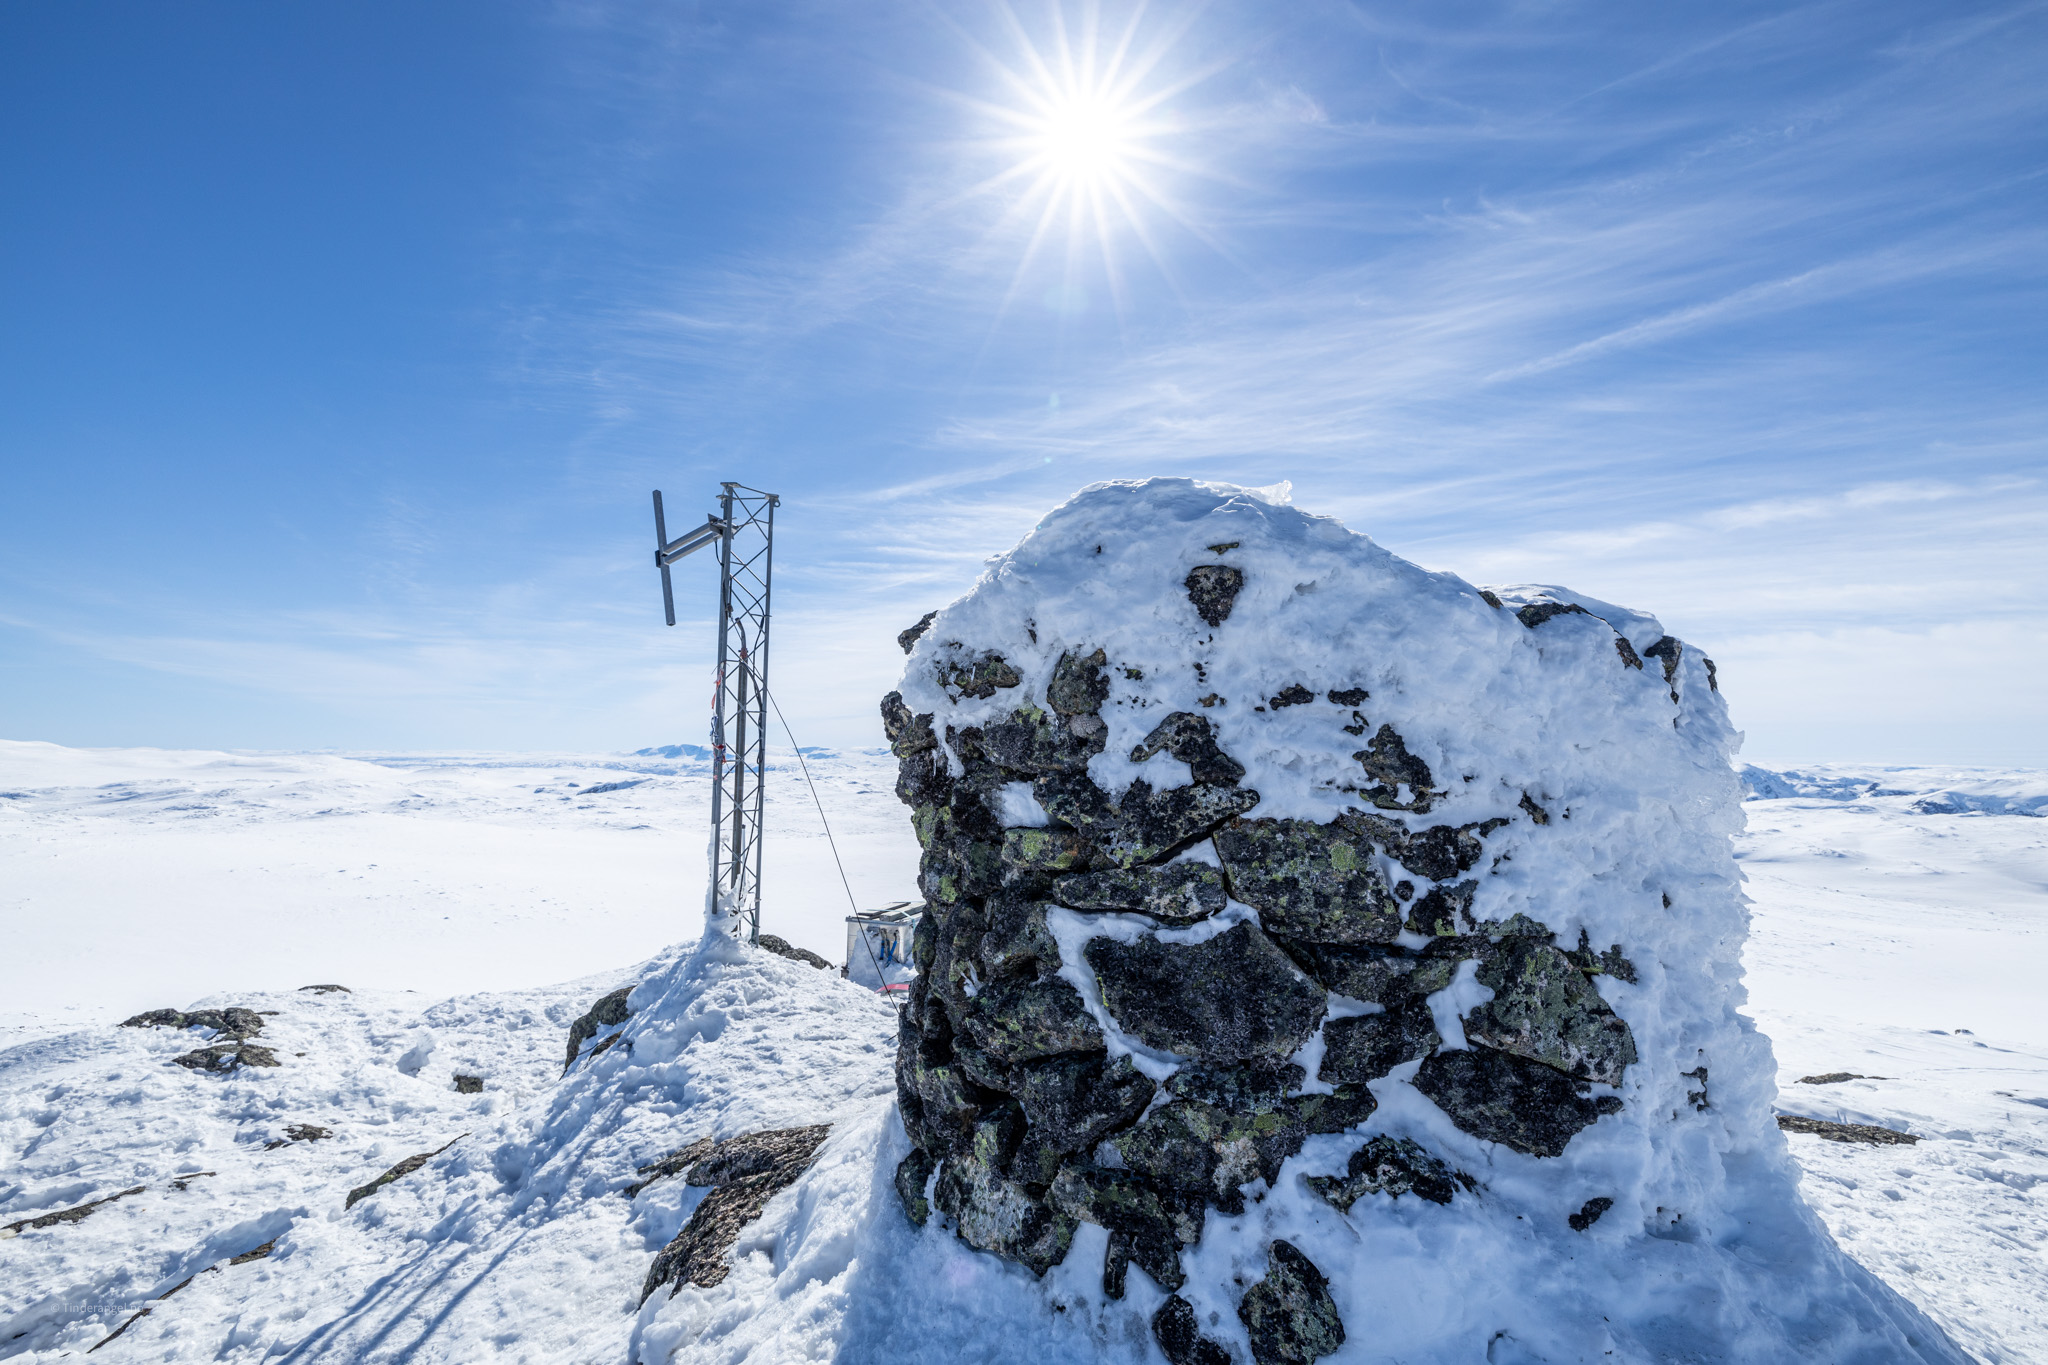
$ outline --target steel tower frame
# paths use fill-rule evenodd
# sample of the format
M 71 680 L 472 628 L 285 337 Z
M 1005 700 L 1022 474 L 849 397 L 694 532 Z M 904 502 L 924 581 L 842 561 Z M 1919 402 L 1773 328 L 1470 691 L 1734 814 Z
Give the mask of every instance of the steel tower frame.
M 657 535 L 656 564 L 661 572 L 666 622 L 676 624 L 669 566 L 715 540 L 719 545 L 721 582 L 718 655 L 712 722 L 714 781 L 711 822 L 709 897 L 712 905 L 733 917 L 735 935 L 743 931 L 751 943 L 759 940 L 769 697 L 768 680 L 774 515 L 779 496 L 729 481 L 721 483 L 720 512 L 709 516 L 705 524 L 671 541 L 667 538 L 660 491 L 653 492 Z

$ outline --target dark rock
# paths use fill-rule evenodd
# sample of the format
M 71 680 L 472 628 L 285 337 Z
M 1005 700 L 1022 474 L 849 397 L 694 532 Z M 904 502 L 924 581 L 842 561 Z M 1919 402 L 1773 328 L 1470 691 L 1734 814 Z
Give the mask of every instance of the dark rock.
M 1193 1101 L 1176 1101 L 1153 1109 L 1134 1127 L 1109 1139 L 1127 1168 L 1159 1187 L 1178 1190 L 1206 1199 L 1227 1214 L 1241 1214 L 1245 1205 L 1240 1186 L 1275 1173 L 1288 1152 L 1285 1142 L 1262 1151 L 1258 1139 L 1291 1128 L 1283 1114 L 1243 1115 Z M 1300 1130 L 1295 1130 L 1293 1148 L 1298 1151 Z
M 990 978 L 1023 975 L 1042 980 L 1055 974 L 1063 964 L 1058 946 L 1046 922 L 1047 904 L 1023 897 L 999 896 L 990 898 L 985 919 L 989 927 L 980 940 L 978 955 Z
M 1412 1193 L 1422 1199 L 1444 1205 L 1451 1203 L 1458 1188 L 1472 1189 L 1475 1183 L 1471 1177 L 1456 1171 L 1411 1140 L 1380 1135 L 1373 1138 L 1351 1156 L 1345 1176 L 1311 1176 L 1304 1179 L 1309 1188 L 1343 1213 L 1367 1193 L 1383 1192 L 1394 1197 Z
M 1486 1140 L 1499 1142 L 1525 1154 L 1544 1157 L 1561 1155 L 1574 1135 L 1604 1114 L 1618 1112 L 1622 1102 L 1611 1096 L 1594 1099 L 1581 1095 L 1578 1085 L 1556 1069 L 1484 1046 L 1458 1051 L 1437 1051 L 1425 1061 L 1414 1079 L 1414 1087 L 1442 1109 L 1461 1130 Z
M 1634 964 L 1623 955 L 1618 944 L 1596 955 L 1592 950 L 1587 931 L 1581 928 L 1578 949 L 1567 952 L 1567 956 L 1579 970 L 1589 975 L 1606 974 L 1633 985 L 1638 979 Z
M 1109 695 L 1110 681 L 1103 670 L 1108 660 L 1104 651 L 1098 649 L 1089 654 L 1072 651 L 1065 652 L 1056 663 L 1046 690 L 1046 703 L 1059 715 L 1071 717 L 1096 714 Z
M 146 1186 L 138 1185 L 75 1207 L 25 1218 L 5 1224 L 5 1232 L 11 1236 L 32 1229 L 38 1229 L 79 1222 L 88 1217 L 100 1207 L 144 1191 Z
M 1110 1232 L 1110 1248 L 1105 1259 L 1104 1288 L 1110 1298 L 1122 1298 L 1125 1266 L 1133 1261 L 1163 1288 L 1172 1292 L 1186 1281 L 1179 1262 L 1179 1249 L 1199 1242 L 1205 1217 L 1203 1198 L 1183 1191 L 1163 1190 L 1130 1172 L 1072 1163 L 1061 1169 L 1046 1198 L 1069 1218 L 1102 1226 Z
M 438 1149 L 405 1158 L 367 1184 L 351 1190 L 345 1199 L 345 1210 L 390 1184 L 421 1169 L 428 1161 L 446 1151 L 467 1134 L 463 1134 Z
M 228 1264 L 232 1266 L 245 1264 L 258 1260 L 267 1258 L 273 1254 L 277 1238 L 273 1238 L 250 1250 L 230 1258 Z
M 1883 1077 L 1838 1071 L 1800 1077 L 1796 1083 L 1819 1085 L 1836 1084 L 1858 1079 L 1890 1079 Z
M 1275 710 L 1313 702 L 1316 694 L 1298 683 L 1289 686 L 1273 697 L 1269 699 L 1268 705 Z
M 1105 847 L 1120 834 L 1122 817 L 1106 796 L 1085 773 L 1044 773 L 1033 780 L 1034 797 L 1053 820 L 1072 828 L 1099 847 Z
M 1127 1056 L 1111 1061 L 1104 1055 L 1069 1055 L 1027 1064 L 1016 1069 L 1012 1090 L 1034 1134 L 1060 1152 L 1087 1151 L 1108 1134 L 1135 1121 L 1155 1096 L 1156 1083 L 1136 1070 Z
M 565 1075 L 574 1064 L 583 1044 L 604 1029 L 624 1024 L 633 1014 L 626 1001 L 633 987 L 627 986 L 613 991 L 600 998 L 585 1014 L 573 1021 L 570 1029 L 563 1071 Z
M 1054 884 L 1054 897 L 1062 906 L 1085 911 L 1133 911 L 1175 924 L 1194 923 L 1222 910 L 1228 900 L 1219 868 L 1196 862 L 1177 862 L 1163 865 L 1117 868 L 1060 877 Z
M 205 1027 L 224 1039 L 241 1039 L 255 1036 L 263 1030 L 263 1018 L 258 1012 L 242 1007 L 228 1007 L 220 1010 L 208 1009 L 186 1012 L 169 1009 L 162 1009 L 143 1013 L 122 1021 L 121 1027 L 166 1027 L 180 1030 L 196 1027 Z
M 1437 886 L 1412 904 L 1403 925 L 1408 931 L 1440 938 L 1458 935 L 1461 921 L 1469 923 L 1469 908 L 1477 888 L 1477 882 L 1465 881 L 1446 886 Z
M 717 1147 L 717 1141 L 707 1135 L 651 1163 L 637 1167 L 637 1172 L 646 1178 L 628 1185 L 621 1192 L 629 1199 L 636 1197 L 639 1192 L 659 1181 L 682 1173 L 711 1153 Z
M 978 1122 L 964 1151 L 948 1158 L 941 1168 L 935 1192 L 938 1208 L 955 1220 L 957 1235 L 970 1245 L 1029 1266 L 1039 1277 L 1064 1258 L 1071 1243 L 1075 1222 L 1070 1215 L 1050 1207 L 1022 1183 L 1010 1178 L 1008 1172 L 1023 1125 L 1021 1115 L 1001 1115 Z
M 1343 1132 L 1365 1122 L 1375 1111 L 1378 1103 L 1366 1085 L 1338 1084 L 1330 1094 L 1319 1093 L 1290 1097 L 1284 1105 L 1291 1122 L 1305 1134 L 1330 1134 Z
M 1543 623 L 1562 615 L 1579 614 L 1591 615 L 1584 608 L 1575 603 L 1541 602 L 1523 606 L 1516 611 L 1516 616 L 1526 628 L 1534 629 Z
M 1381 809 L 1406 810 L 1425 814 L 1433 804 L 1433 776 L 1426 763 L 1408 751 L 1402 738 L 1390 725 L 1382 724 L 1366 748 L 1352 755 L 1378 783 L 1363 794 Z M 1411 792 L 1407 801 L 1400 800 L 1399 789 L 1404 784 Z
M 1569 1216 L 1567 1222 L 1574 1231 L 1585 1232 L 1607 1211 L 1614 1205 L 1614 1199 L 1607 1197 L 1597 1197 L 1587 1201 L 1578 1212 Z
M 1415 961 L 1390 948 L 1373 945 L 1332 945 L 1274 936 L 1276 942 L 1301 966 L 1305 973 L 1328 990 L 1359 1001 L 1391 1006 L 1412 992 L 1412 984 L 1408 979 L 1415 970 Z
M 713 1186 L 686 1224 L 656 1257 L 643 1284 L 642 1303 L 662 1284 L 671 1284 L 671 1294 L 685 1281 L 705 1288 L 720 1284 L 731 1270 L 724 1259 L 745 1225 L 753 1221 L 772 1196 L 792 1184 L 808 1169 L 830 1130 L 829 1124 L 804 1127 L 748 1134 L 721 1142 L 691 1167 L 687 1177 L 690 1184 Z
M 1617 651 L 1625 665 L 1639 670 L 1643 670 L 1643 662 L 1636 652 L 1631 643 L 1626 637 L 1617 634 L 1615 644 Z
M 308 1124 L 292 1124 L 285 1128 L 283 1137 L 271 1140 L 263 1145 L 263 1150 L 267 1151 L 279 1149 L 296 1143 L 322 1140 L 332 1138 L 332 1131 L 326 1127 Z
M 903 653 L 907 655 L 913 651 L 916 643 L 927 631 L 938 613 L 934 610 L 926 613 L 912 626 L 900 632 L 897 636 L 897 642 Z
M 925 1194 L 931 1176 L 937 1168 L 936 1160 L 920 1148 L 913 1147 L 911 1151 L 898 1165 L 894 1174 L 893 1183 L 906 1215 L 913 1224 L 920 1227 L 925 1226 L 930 1214 L 930 1203 Z
M 212 1045 L 176 1056 L 171 1060 L 177 1065 L 193 1070 L 225 1074 L 247 1067 L 276 1067 L 281 1065 L 274 1051 L 268 1048 L 244 1042 L 233 1042 Z
M 1244 582 L 1243 572 L 1231 566 L 1197 566 L 1186 576 L 1185 585 L 1189 599 L 1204 622 L 1212 628 L 1220 626 L 1229 616 Z
M 1306 1074 L 1302 1067 L 1290 1062 L 1260 1059 L 1235 1066 L 1215 1066 L 1191 1061 L 1167 1079 L 1166 1088 L 1175 1097 L 1241 1113 L 1266 1113 L 1283 1109 L 1288 1095 L 1302 1086 Z
M 1814 1135 L 1834 1142 L 1880 1145 L 1910 1145 L 1920 1141 L 1918 1136 L 1874 1125 L 1839 1123 L 1799 1116 L 1779 1115 L 1776 1121 L 1782 1131 Z
M 1534 938 L 1505 938 L 1481 954 L 1477 980 L 1494 991 L 1494 999 L 1472 1009 L 1463 1023 L 1469 1041 L 1545 1064 L 1576 1078 L 1619 1086 L 1625 1069 L 1638 1059 L 1629 1026 L 1615 1014 L 1565 952 Z
M 1092 758 L 1103 751 L 1108 725 L 1092 714 L 1063 719 L 1037 707 L 1028 705 L 1013 711 L 1009 717 L 988 726 L 982 736 L 982 750 L 988 759 L 1008 772 L 1024 777 L 1051 772 L 1083 773 Z
M 899 691 L 891 691 L 882 699 L 881 708 L 885 737 L 889 740 L 893 754 L 900 759 L 935 750 L 938 742 L 933 729 L 933 718 L 930 714 L 914 715 L 910 712 Z
M 801 1173 L 829 1133 L 831 1125 L 815 1125 L 782 1130 L 760 1131 L 719 1142 L 690 1166 L 684 1178 L 690 1186 L 721 1186 L 777 1171 Z
M 1347 689 L 1333 689 L 1327 694 L 1329 701 L 1342 707 L 1353 708 L 1361 706 L 1369 697 L 1369 693 L 1364 687 Z
M 1551 818 L 1547 810 L 1534 801 L 1534 799 L 1525 791 L 1521 796 L 1519 804 L 1521 809 L 1528 814 L 1533 823 L 1540 826 L 1548 825 Z
M 1005 1067 L 1058 1054 L 1097 1051 L 1103 1047 L 1102 1034 L 1073 986 L 1057 976 L 1036 980 L 997 980 L 984 985 L 962 1010 L 961 1026 L 973 1044 Z
M 1189 766 L 1194 781 L 1206 785 L 1233 786 L 1245 777 L 1245 768 L 1220 750 L 1209 719 L 1190 712 L 1180 711 L 1169 714 L 1131 752 L 1131 762 L 1144 762 L 1163 750 Z
M 756 942 L 759 947 L 773 954 L 823 970 L 829 969 L 832 965 L 820 955 L 792 944 L 779 936 L 771 934 L 761 934 Z
M 1490 606 L 1496 609 L 1501 609 L 1504 604 L 1498 596 L 1489 590 L 1479 589 L 1478 596 Z
M 1250 789 L 1196 784 L 1155 792 L 1146 780 L 1133 780 L 1119 804 L 1116 830 L 1106 843 L 1095 841 L 1123 867 L 1158 861 L 1257 805 L 1260 794 Z
M 1085 954 L 1099 981 L 1104 1003 L 1121 1028 L 1154 1047 L 1212 1063 L 1283 1058 L 1295 1052 L 1320 1025 L 1326 1004 L 1325 993 L 1308 982 L 1263 932 L 1249 924 L 1240 924 L 1200 944 L 1169 944 L 1147 936 L 1129 945 L 1102 937 L 1089 942 Z
M 298 989 L 302 991 L 310 991 L 318 993 L 352 993 L 349 988 L 342 985 L 331 983 L 304 986 Z
M 993 696 L 996 690 L 1018 687 L 1021 681 L 1020 677 L 1000 654 L 989 654 L 970 662 L 941 662 L 938 671 L 938 681 L 956 700 L 968 698 L 983 699 Z
M 1231 1365 L 1231 1355 L 1218 1343 L 1201 1335 L 1192 1305 L 1177 1294 L 1168 1298 L 1152 1319 L 1152 1332 L 1170 1365 Z
M 483 1087 L 483 1077 L 459 1073 L 454 1075 L 453 1080 L 454 1089 L 457 1093 L 468 1094 L 482 1093 Z
M 1666 636 L 1661 638 L 1644 651 L 1645 657 L 1658 659 L 1661 663 L 1664 679 L 1669 690 L 1670 699 L 1676 704 L 1680 699 L 1674 681 L 1682 660 L 1683 648 L 1682 643 L 1673 637 Z M 1709 671 L 1711 680 L 1712 672 L 1710 664 Z
M 1232 895 L 1259 910 L 1263 924 L 1280 935 L 1325 943 L 1393 942 L 1401 930 L 1399 909 L 1379 868 L 1372 839 L 1340 820 L 1326 826 L 1300 820 L 1239 820 L 1217 831 L 1214 842 L 1227 874 Z
M 1432 1014 L 1420 997 L 1414 997 L 1385 1012 L 1329 1020 L 1324 1026 L 1325 1053 L 1317 1077 L 1326 1083 L 1362 1084 L 1382 1077 L 1398 1065 L 1427 1057 L 1443 1042 L 1434 1027 Z
M 1410 872 L 1432 881 L 1447 881 L 1475 867 L 1484 855 L 1483 839 L 1509 822 L 1502 818 L 1455 827 L 1438 824 L 1416 832 L 1387 817 L 1356 811 L 1340 816 L 1336 823 L 1355 834 L 1364 837 Z
M 1249 1333 L 1255 1365 L 1301 1365 L 1337 1351 L 1345 1340 L 1345 1330 L 1329 1291 L 1326 1276 L 1306 1257 L 1285 1240 L 1277 1240 L 1269 1247 L 1269 1268 L 1266 1277 L 1247 1291 L 1237 1313 Z

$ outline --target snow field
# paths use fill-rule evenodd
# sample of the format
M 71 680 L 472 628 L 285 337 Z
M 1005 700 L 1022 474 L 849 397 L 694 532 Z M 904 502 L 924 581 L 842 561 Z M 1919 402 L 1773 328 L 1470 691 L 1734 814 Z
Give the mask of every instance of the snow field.
M 314 996 L 287 987 L 350 977 L 286 964 L 279 989 L 127 993 L 80 966 L 74 956 L 0 964 L 10 1000 L 63 972 L 106 1021 L 156 1005 L 276 1008 L 261 1037 L 287 1065 L 230 1077 L 199 1076 L 167 1063 L 198 1038 L 94 1026 L 0 1050 L 0 1224 L 146 1183 L 149 1189 L 80 1221 L 0 1242 L 0 1358 L 46 1360 L 85 1350 L 156 1293 L 197 1276 L 95 1359 L 344 1360 L 1151 1360 L 1142 1316 L 1160 1295 L 1138 1272 L 1123 1305 L 1101 1304 L 1088 1228 L 1071 1258 L 1044 1281 L 903 1221 L 885 1179 L 905 1149 L 892 1116 L 893 1014 L 832 977 L 779 959 L 698 960 L 686 982 L 681 950 L 565 983 L 457 996 L 379 991 Z M 1778 1111 L 1900 1128 L 1923 1136 L 1918 1146 L 1869 1148 L 1789 1134 L 1805 1197 L 1846 1249 L 1988 1363 L 2048 1360 L 2048 1051 L 2034 945 L 2048 913 L 2048 824 L 2023 818 L 1916 814 L 1904 798 L 1861 803 L 1799 799 L 1747 803 L 1751 830 L 1737 840 L 1755 904 L 1746 964 L 1754 1014 L 1778 1053 Z M 726 1283 L 634 1308 L 646 1266 L 693 1209 L 697 1193 L 665 1181 L 625 1204 L 630 1169 L 694 1138 L 811 1121 L 840 1116 L 813 1170 L 746 1231 Z M 300 837 L 312 810 L 344 804 L 313 758 L 287 757 L 304 792 L 253 796 L 233 815 L 170 814 L 145 799 L 0 827 L 0 858 L 14 858 L 23 827 L 74 855 L 75 890 L 53 877 L 39 892 L 48 911 L 162 940 L 163 916 L 97 903 L 93 849 L 166 850 L 156 882 L 194 873 L 169 840 L 123 839 L 130 826 L 212 829 L 235 866 Z M 389 829 L 419 829 L 416 876 L 466 906 L 467 855 L 446 804 L 331 822 L 383 842 Z M 558 1083 L 566 1026 L 605 990 L 637 978 L 655 981 L 635 996 L 634 1050 Z M 471 793 L 502 792 L 494 819 L 533 831 L 590 814 L 491 763 L 406 761 Z M 567 951 L 610 951 L 620 921 L 564 922 L 484 962 L 536 981 Z M 383 912 L 358 884 L 272 877 L 268 902 L 314 887 L 333 943 L 368 935 Z M 903 826 L 886 759 L 846 757 L 848 825 Z M 589 884 L 589 866 L 557 867 L 564 846 L 540 836 L 506 842 L 500 875 L 552 891 Z M 50 793 L 121 780 L 127 760 L 58 750 L 45 766 L 84 770 L 43 783 L 0 769 L 0 790 Z M 410 940 L 403 966 L 427 981 L 477 969 L 476 946 L 453 936 Z M 265 944 L 219 933 L 204 970 L 274 981 Z M 1570 1359 L 1597 1344 L 1584 1323 L 1559 1322 L 1557 1342 L 1495 1342 L 1495 1359 Z M 466 1130 L 471 1138 L 345 1213 L 346 1191 Z M 518 765 L 566 781 L 619 780 L 618 756 L 565 756 Z M 331 1126 L 333 1139 L 261 1151 L 287 1123 Z M 1954 934 L 1985 949 L 1935 963 L 1913 948 Z M 203 1273 L 285 1228 L 272 1258 Z M 1798 1076 L 1838 1069 L 1891 1080 L 1802 1087 Z M 380 843 L 349 847 L 334 868 L 384 860 Z M 1445 1291 L 1409 1284 L 1418 1322 Z M 1334 1169 L 1342 1162 L 1312 1146 L 1293 1170 Z M 485 1075 L 483 1095 L 456 1095 L 455 1070 Z M 416 1076 L 398 1068 L 426 1034 L 434 1040 Z M 1328 1225 L 1296 1236 L 1358 1236 L 1320 1204 Z M 198 1169 L 218 1172 L 175 1192 L 167 1181 Z M 1397 1224 L 1379 1221 L 1372 1232 L 1404 1250 Z M 642 832 L 595 829 L 599 848 Z M 1260 1218 L 1293 1219 L 1289 1195 Z M 174 767 L 220 756 L 169 755 Z

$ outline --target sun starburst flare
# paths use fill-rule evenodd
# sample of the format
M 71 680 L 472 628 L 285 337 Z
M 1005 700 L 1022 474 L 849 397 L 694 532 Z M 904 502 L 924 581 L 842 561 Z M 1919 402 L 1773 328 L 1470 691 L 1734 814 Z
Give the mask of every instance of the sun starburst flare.
M 1034 38 L 1008 7 L 1001 11 L 1016 56 L 1007 61 L 983 51 L 997 77 L 1002 97 L 969 100 L 992 128 L 984 146 L 1006 164 L 975 189 L 1011 197 L 993 235 L 1000 237 L 1022 230 L 1025 240 L 1004 306 L 1014 297 L 1033 267 L 1055 242 L 1063 246 L 1065 278 L 1056 293 L 1065 298 L 1084 294 L 1078 276 L 1100 273 L 1121 310 L 1125 283 L 1122 246 L 1133 239 L 1169 282 L 1172 277 L 1157 229 L 1164 223 L 1193 226 L 1171 193 L 1169 180 L 1200 171 L 1173 151 L 1186 128 L 1169 103 L 1209 71 L 1169 72 L 1174 46 L 1185 27 L 1146 32 L 1142 5 L 1110 32 L 1098 6 L 1089 3 L 1073 20 L 1057 5 L 1048 9 L 1044 35 Z

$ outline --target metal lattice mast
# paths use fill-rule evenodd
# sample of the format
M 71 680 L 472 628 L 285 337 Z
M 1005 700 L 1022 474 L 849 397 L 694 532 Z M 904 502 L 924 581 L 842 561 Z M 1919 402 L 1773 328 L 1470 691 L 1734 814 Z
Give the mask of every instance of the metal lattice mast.
M 660 492 L 654 494 L 658 545 L 656 560 L 662 574 L 667 624 L 675 622 L 669 566 L 684 556 L 717 540 L 721 570 L 718 668 L 715 677 L 712 729 L 714 776 L 710 862 L 711 894 L 752 942 L 759 938 L 767 732 L 773 517 L 779 496 L 725 481 L 720 510 L 701 527 L 670 542 L 666 537 Z

